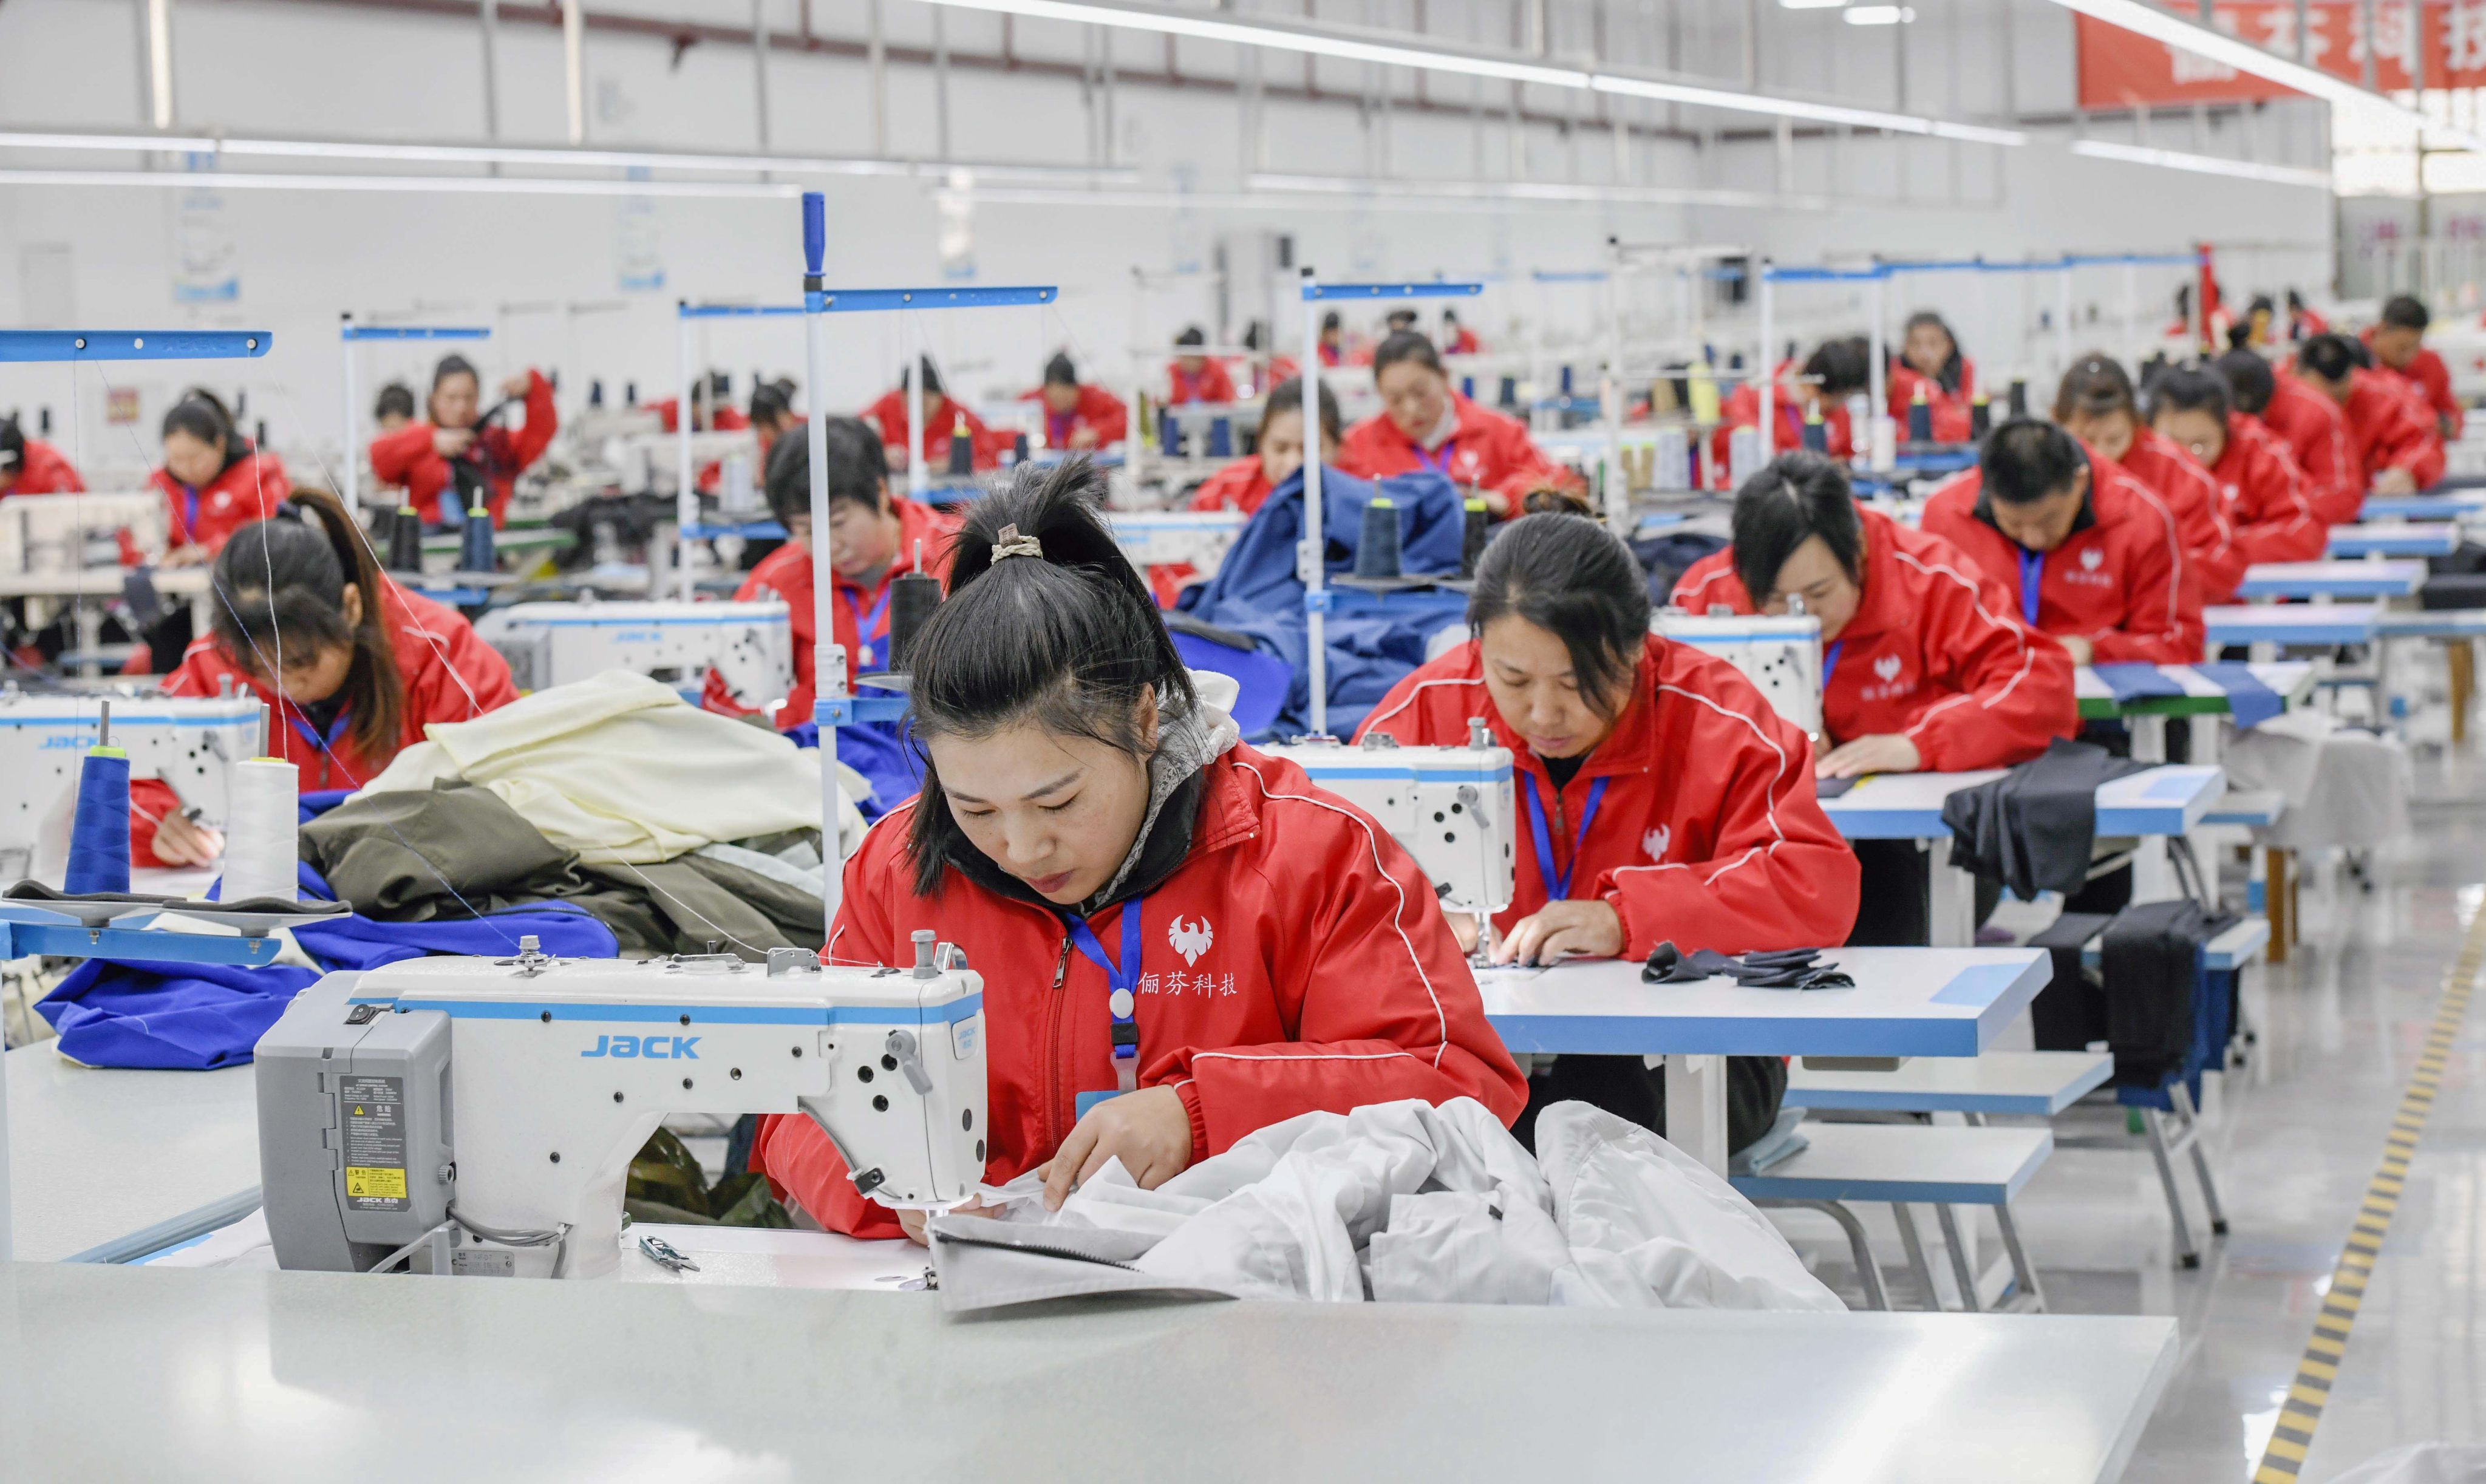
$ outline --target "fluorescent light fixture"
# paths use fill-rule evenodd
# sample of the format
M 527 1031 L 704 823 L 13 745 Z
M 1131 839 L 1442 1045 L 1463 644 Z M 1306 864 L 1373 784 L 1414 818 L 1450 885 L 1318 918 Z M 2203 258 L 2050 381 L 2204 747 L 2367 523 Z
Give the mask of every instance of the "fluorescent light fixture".
M 127 187 L 164 189 L 273 190 L 431 194 L 685 197 L 708 199 L 795 199 L 802 193 L 795 184 L 491 177 L 412 176 L 348 176 L 322 174 L 246 175 L 216 172 L 129 171 L 59 171 L 0 169 L 0 186 Z
M 1581 184 L 1531 181 L 1479 182 L 1380 180 L 1364 178 L 1261 173 L 1247 178 L 1250 191 L 1322 197 L 1342 197 L 1370 202 L 1517 202 L 1592 205 L 1701 205 L 1827 210 L 1836 204 L 1829 196 L 1788 195 L 1717 188 Z
M 1793 11 L 1836 9 L 1845 6 L 1849 0 L 1779 0 L 1780 8 Z
M 2023 145 L 2028 137 L 2020 131 L 1985 128 L 1921 117 L 1680 84 L 1632 75 L 1504 60 L 1497 55 L 1395 41 L 1273 20 L 1237 21 L 1189 12 L 1098 0 L 925 0 L 929 5 L 1122 29 L 1547 87 L 1580 89 L 1774 117 L 1784 117 L 2001 145 Z
M 1911 23 L 1918 17 L 1914 8 L 1892 5 L 1864 5 L 1845 9 L 1843 18 L 1847 24 L 1861 26 L 1882 26 Z
M 2089 139 L 2072 141 L 2068 147 L 2072 153 L 2090 157 L 2273 183 L 2331 190 L 2334 181 L 2330 171 L 2276 165 Z
M 2299 64 L 2239 38 L 2196 24 L 2141 0 L 2053 0 L 2067 9 L 2333 103 L 2336 107 L 2413 130 L 2420 128 L 2438 140 L 2468 150 L 2486 150 L 2486 137 L 2427 121 L 2421 113 L 2324 70 Z

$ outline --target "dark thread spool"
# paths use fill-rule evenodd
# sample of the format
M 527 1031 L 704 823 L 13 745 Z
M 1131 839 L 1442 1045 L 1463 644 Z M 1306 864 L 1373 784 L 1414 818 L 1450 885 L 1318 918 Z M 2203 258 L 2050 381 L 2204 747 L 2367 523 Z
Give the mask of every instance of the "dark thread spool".
M 1574 369 L 1566 365 L 1560 370 L 1560 392 L 1564 398 L 1572 395 L 1574 387 Z
M 480 506 L 470 509 L 460 535 L 459 570 L 469 572 L 486 572 L 494 570 L 496 563 L 495 533 L 489 509 Z
M 1908 411 L 1908 435 L 1911 442 L 1925 443 L 1932 441 L 1932 409 L 1929 401 L 1920 398 L 1911 402 Z
M 1802 435 L 1803 448 L 1815 453 L 1827 453 L 1827 427 L 1825 423 L 1816 415 L 1808 418 L 1803 426 Z
M 943 598 L 938 579 L 920 572 L 909 572 L 893 580 L 890 601 L 890 629 L 888 666 L 892 673 L 906 673 L 910 666 L 913 643 Z
M 391 571 L 419 572 L 421 568 L 422 521 L 419 511 L 410 505 L 401 507 L 393 517 L 386 566 Z
M 948 473 L 953 476 L 965 476 L 973 473 L 974 447 L 972 436 L 962 422 L 953 433 L 949 443 L 948 461 Z
M 1476 386 L 1476 378 L 1472 375 L 1462 376 L 1460 387 L 1461 396 L 1471 400 L 1475 399 Z
M 1232 457 L 1233 452 L 1232 420 L 1223 416 L 1212 419 L 1208 431 L 1206 454 L 1211 457 Z
M 2015 419 L 2028 417 L 2028 405 L 2027 383 L 2025 379 L 2015 378 L 2010 384 L 2007 405 L 2010 417 Z
M 1973 439 L 1981 441 L 1991 430 L 1992 415 L 1989 399 L 1980 394 L 1973 401 L 1971 411 L 1971 434 Z
M 1506 375 L 1501 378 L 1499 390 L 1498 404 L 1505 409 L 1513 408 L 1518 405 L 1518 396 L 1517 377 Z
M 1464 502 L 1461 568 L 1461 577 L 1473 580 L 1489 538 L 1490 515 L 1486 504 L 1481 498 L 1470 498 Z
M 1021 430 L 1015 434 L 1013 441 L 1012 459 L 1014 465 L 1026 463 L 1031 456 L 1031 442 L 1027 432 Z
M 1394 503 L 1386 498 L 1375 498 L 1365 508 L 1354 573 L 1361 578 L 1395 578 L 1401 575 L 1402 550 L 1398 512 Z

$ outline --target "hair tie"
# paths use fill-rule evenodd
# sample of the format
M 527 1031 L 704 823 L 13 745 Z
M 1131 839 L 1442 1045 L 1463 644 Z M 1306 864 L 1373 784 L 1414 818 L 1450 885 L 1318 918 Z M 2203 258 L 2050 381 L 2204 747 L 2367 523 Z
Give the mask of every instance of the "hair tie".
M 1013 557 L 1031 557 L 1042 560 L 1043 554 L 1039 539 L 1032 536 L 1022 536 L 1017 527 L 1013 524 L 1003 527 L 993 545 L 990 561 L 994 563 Z

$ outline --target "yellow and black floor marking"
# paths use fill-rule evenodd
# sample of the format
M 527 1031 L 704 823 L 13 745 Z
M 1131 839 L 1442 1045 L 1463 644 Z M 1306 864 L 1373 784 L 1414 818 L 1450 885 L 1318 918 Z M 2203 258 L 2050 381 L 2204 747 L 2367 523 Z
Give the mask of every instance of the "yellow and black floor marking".
M 2417 1062 L 2394 1114 L 2379 1167 L 2366 1191 L 2266 1450 L 2253 1476 L 2253 1484 L 2293 1484 L 2303 1467 L 2339 1368 L 2376 1260 L 2390 1224 L 2412 1159 L 2435 1101 L 2448 1054 L 2467 1011 L 2486 948 L 2486 908 L 2473 916 L 2463 948 L 2446 976 L 2438 1007 Z

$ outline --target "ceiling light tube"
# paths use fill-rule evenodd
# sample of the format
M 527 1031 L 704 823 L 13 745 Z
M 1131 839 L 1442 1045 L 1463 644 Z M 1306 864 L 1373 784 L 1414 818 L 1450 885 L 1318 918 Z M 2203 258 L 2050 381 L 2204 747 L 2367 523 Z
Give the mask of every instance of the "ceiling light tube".
M 2008 146 L 2026 145 L 2027 133 L 1874 110 L 1793 99 L 1770 98 L 1683 84 L 1599 73 L 1590 82 L 1594 92 L 1717 108 L 1768 113 L 1802 120 Z
M 682 197 L 712 199 L 792 199 L 802 194 L 798 185 L 756 182 L 665 181 L 543 178 L 421 176 L 348 176 L 318 174 L 244 175 L 218 172 L 129 171 L 59 171 L 0 169 L 0 186 L 115 186 L 160 189 L 283 190 L 400 193 Z
M 2326 170 L 2282 166 L 2091 139 L 2072 141 L 2068 147 L 2072 153 L 2090 157 L 2273 183 L 2304 186 L 2330 190 L 2334 183 L 2332 174 Z

